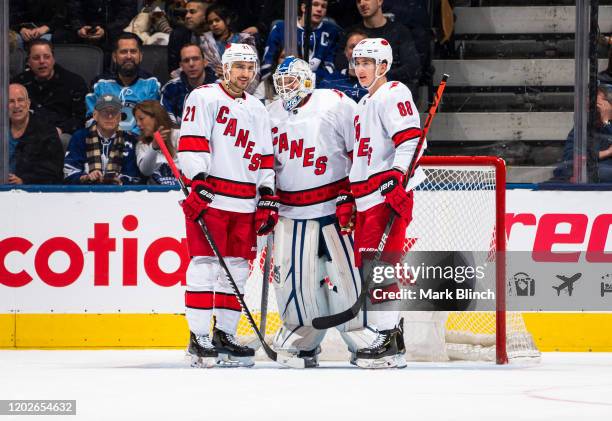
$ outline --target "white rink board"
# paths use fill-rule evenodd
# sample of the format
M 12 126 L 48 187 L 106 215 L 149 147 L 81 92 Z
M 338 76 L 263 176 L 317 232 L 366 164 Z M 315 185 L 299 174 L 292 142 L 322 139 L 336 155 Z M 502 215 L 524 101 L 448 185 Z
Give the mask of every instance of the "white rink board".
M 182 197 L 179 191 L 164 193 L 140 192 L 99 193 L 26 193 L 22 191 L 0 192 L 0 277 L 0 313 L 183 313 L 184 273 L 178 277 L 181 282 L 168 286 L 157 276 L 150 277 L 145 267 L 156 268 L 167 273 L 175 272 L 182 263 L 185 268 L 189 258 L 184 248 L 181 258 L 174 251 L 166 251 L 157 258 L 145 255 L 162 242 L 162 248 L 178 243 L 185 235 L 182 213 L 176 202 Z M 507 214 L 527 214 L 526 218 L 534 221 L 535 225 L 514 224 L 509 240 L 509 250 L 533 250 L 534 240 L 542 218 L 557 215 L 584 214 L 587 222 L 583 242 L 553 246 L 553 250 L 586 250 L 594 222 L 612 214 L 612 203 L 609 192 L 585 192 L 508 190 L 507 195 Z M 95 252 L 88 250 L 88 238 L 94 238 L 94 224 L 108 225 L 109 237 L 115 240 L 115 251 L 109 253 L 108 285 L 96 285 L 94 271 Z M 67 286 L 51 286 L 40 277 L 36 267 L 48 266 L 55 272 L 63 272 L 72 264 L 79 270 L 79 253 L 83 260 L 82 272 Z M 60 252 L 51 253 L 48 259 L 41 258 L 44 254 L 41 245 L 46 244 L 51 249 L 58 242 L 71 243 L 75 251 L 75 260 L 69 260 L 67 254 Z M 126 261 L 135 261 L 137 269 L 137 285 L 125 285 L 124 268 Z M 19 288 L 6 286 L 16 278 L 5 270 L 14 274 L 24 271 L 33 279 Z M 124 258 L 126 239 L 137 239 L 137 259 Z M 8 252 L 10 241 L 15 242 L 14 237 L 21 244 L 32 244 L 25 254 L 17 251 Z M 138 227 L 130 233 L 122 225 L 122 221 L 130 214 L 138 220 Z M 612 233 L 608 226 L 606 252 L 612 252 Z M 556 232 L 568 232 L 569 224 L 559 224 Z M 97 278 L 106 278 L 98 273 Z

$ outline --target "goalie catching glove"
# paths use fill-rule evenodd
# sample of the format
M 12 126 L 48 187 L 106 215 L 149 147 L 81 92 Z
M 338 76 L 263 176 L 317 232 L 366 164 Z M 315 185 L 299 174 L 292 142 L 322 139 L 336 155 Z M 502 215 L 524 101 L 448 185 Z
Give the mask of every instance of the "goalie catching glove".
M 404 176 L 403 172 L 397 169 L 393 169 L 390 174 L 389 178 L 382 182 L 379 188 L 380 193 L 384 196 L 386 202 L 408 225 L 412 221 L 413 199 L 413 191 L 405 191 L 403 183 Z
M 182 203 L 183 212 L 189 220 L 196 221 L 206 212 L 208 207 L 214 198 L 214 190 L 211 184 L 204 181 L 205 177 L 201 177 L 199 173 L 191 183 L 191 192 Z
M 270 188 L 262 188 L 260 191 L 260 198 L 258 202 L 255 218 L 255 224 L 257 235 L 266 235 L 273 231 L 275 226 L 278 221 L 279 199 Z
M 353 231 L 355 222 L 355 200 L 353 195 L 349 192 L 344 190 L 339 192 L 339 194 L 336 200 L 336 216 L 341 230 L 341 234 L 345 235 L 349 234 Z

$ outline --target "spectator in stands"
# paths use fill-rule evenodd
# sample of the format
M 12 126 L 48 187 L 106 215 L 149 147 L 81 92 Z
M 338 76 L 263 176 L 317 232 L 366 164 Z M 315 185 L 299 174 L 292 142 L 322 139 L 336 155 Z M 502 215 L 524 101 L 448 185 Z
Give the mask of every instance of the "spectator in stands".
M 347 67 L 335 73 L 327 79 L 317 83 L 317 88 L 330 89 L 336 89 L 344 93 L 357 102 L 369 91 L 362 87 L 357 78 L 351 60 L 354 47 L 362 40 L 368 38 L 368 35 L 363 31 L 357 29 L 347 34 L 347 39 L 344 52 L 348 65 Z
M 310 63 L 311 70 L 316 73 L 318 82 L 331 74 L 335 71 L 334 62 L 340 29 L 337 25 L 329 21 L 324 21 L 327 11 L 327 0 L 313 0 L 311 12 L 311 25 L 312 29 L 311 38 L 309 44 L 310 49 L 308 62 Z M 266 48 L 262 63 L 262 78 L 269 77 L 271 68 L 274 64 L 274 58 L 279 50 L 283 48 L 284 40 L 284 22 L 280 21 L 273 26 L 267 41 Z M 302 43 L 304 36 L 304 26 L 306 5 L 304 0 L 298 0 L 298 32 L 297 36 L 298 52 L 302 50 Z
M 93 113 L 94 122 L 90 127 L 79 130 L 72 137 L 69 144 L 64 165 L 64 175 L 66 183 L 73 184 L 137 184 L 142 180 L 136 164 L 135 150 L 136 138 L 120 129 L 121 113 L 122 104 L 118 97 L 110 94 L 100 96 L 96 101 Z
M 222 6 L 214 4 L 206 9 L 206 19 L 210 30 L 203 34 L 201 41 L 201 45 L 204 57 L 209 64 L 214 70 L 218 80 L 223 80 L 223 68 L 221 58 L 225 50 L 226 46 L 232 43 L 241 43 L 248 44 L 255 48 L 255 38 L 248 33 L 236 33 L 232 32 L 232 18 L 228 9 Z M 247 90 L 249 93 L 253 93 L 257 86 L 259 79 L 259 75 L 257 75 Z
M 400 23 L 391 21 L 383 15 L 382 6 L 383 0 L 356 0 L 357 7 L 363 21 L 347 29 L 347 33 L 357 30 L 363 31 L 371 38 L 384 38 L 391 44 L 393 52 L 393 65 L 387 76 L 391 80 L 401 81 L 411 89 L 412 94 L 416 99 L 418 82 L 421 78 L 421 64 L 420 57 L 414 43 L 410 30 Z M 341 55 L 337 59 L 336 63 L 339 68 L 347 67 L 345 55 Z
M 232 30 L 232 18 L 228 9 L 219 5 L 212 5 L 206 11 L 206 20 L 210 30 L 203 34 L 202 47 L 205 58 L 214 69 L 218 79 L 223 79 L 223 71 L 221 59 L 227 45 L 233 43 L 244 43 L 255 47 L 255 41 L 253 36 L 248 33 L 234 33 Z
M 168 47 L 168 68 L 169 74 L 179 68 L 180 56 L 180 51 L 182 46 L 189 43 L 194 43 L 201 46 L 201 38 L 208 29 L 206 18 L 206 10 L 209 4 L 203 0 L 193 0 L 186 3 L 186 11 L 184 27 L 175 27 L 170 36 Z
M 606 69 L 598 73 L 598 77 L 597 78 L 600 83 L 608 84 L 612 84 L 612 47 L 608 47 L 608 64 Z
M 422 73 L 421 84 L 429 84 L 428 80 L 433 74 L 433 69 L 431 69 L 431 50 L 432 33 L 431 20 L 428 11 L 428 0 L 384 0 L 383 7 L 383 12 L 392 14 L 395 22 L 399 22 L 409 29 L 420 57 Z
M 9 167 L 8 184 L 53 184 L 62 182 L 62 170 L 64 154 L 61 142 L 54 126 L 48 123 L 37 114 L 30 111 L 30 102 L 26 88 L 19 84 L 10 84 L 8 106 L 10 127 L 9 140 Z
M 328 11 L 327 16 L 332 19 L 342 28 L 349 28 L 361 21 L 361 17 L 355 5 L 355 0 L 329 0 L 328 5 Z
M 160 5 L 163 6 L 159 1 L 147 1 L 141 11 L 135 16 L 125 29 L 126 32 L 134 33 L 140 37 L 144 45 L 167 45 L 172 29 L 164 11 Z
M 141 102 L 136 106 L 134 111 L 137 122 L 141 132 L 136 149 L 137 164 L 142 174 L 149 177 L 149 184 L 173 185 L 178 184 L 163 154 L 160 152 L 159 147 L 154 137 L 155 132 L 159 131 L 163 138 L 166 146 L 178 167 L 178 160 L 176 154 L 179 132 L 176 127 L 172 122 L 168 114 L 158 101 L 149 100 Z
M 600 84 L 597 94 L 597 111 L 598 119 L 594 137 L 595 149 L 597 153 L 598 165 L 598 177 L 600 182 L 612 182 L 612 85 Z M 562 161 L 557 168 L 553 171 L 554 177 L 551 181 L 573 181 L 573 168 L 574 128 L 568 134 L 563 153 Z
M 85 96 L 87 92 L 87 86 L 82 77 L 70 71 L 55 63 L 53 45 L 45 39 L 37 39 L 30 43 L 27 62 L 29 69 L 16 76 L 13 81 L 26 87 L 34 110 L 46 115 L 49 120 L 57 129 L 60 136 L 66 135 L 65 144 L 69 139 L 71 134 L 84 126 L 85 118 Z
M 67 42 L 70 40 L 70 34 L 67 28 L 67 12 L 64 0 L 9 0 L 9 7 L 10 16 L 9 18 L 10 26 L 17 34 L 17 43 L 19 48 L 25 49 L 25 44 L 38 39 L 45 39 L 54 43 Z
M 112 59 L 116 69 L 116 73 L 97 77 L 93 87 L 93 91 L 86 96 L 86 101 L 88 117 L 93 114 L 95 104 L 102 95 L 115 95 L 123 102 L 121 129 L 127 132 L 137 131 L 136 124 L 132 111 L 136 104 L 145 100 L 160 98 L 160 85 L 157 79 L 139 68 L 142 58 L 142 42 L 139 37 L 131 33 L 123 33 L 116 39 Z
M 168 113 L 173 123 L 180 127 L 182 118 L 184 101 L 189 93 L 195 88 L 203 84 L 213 83 L 217 78 L 213 69 L 208 66 L 201 49 L 198 45 L 190 43 L 181 48 L 180 75 L 166 83 L 161 91 L 161 103 Z
M 260 99 L 266 106 L 279 98 L 279 96 L 275 89 L 272 77 L 267 77 L 260 82 L 257 88 L 253 94 L 256 98 Z M 286 56 L 284 50 L 279 50 L 276 55 L 274 59 L 274 64 L 270 70 L 270 74 L 274 74 L 279 64 L 284 60 Z
M 166 7 L 166 15 L 170 24 L 172 28 L 176 28 L 180 26 L 184 26 L 184 19 L 186 15 L 186 0 L 168 0 Z
M 111 51 L 113 44 L 113 40 L 121 34 L 123 30 L 137 13 L 137 2 L 132 0 L 66 0 L 69 13 L 73 29 L 76 34 L 78 40 L 100 46 L 107 54 Z

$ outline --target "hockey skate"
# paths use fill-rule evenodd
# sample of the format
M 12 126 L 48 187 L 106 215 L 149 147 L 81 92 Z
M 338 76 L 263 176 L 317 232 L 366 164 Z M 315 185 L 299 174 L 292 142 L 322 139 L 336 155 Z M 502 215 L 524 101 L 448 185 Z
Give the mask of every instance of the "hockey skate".
M 356 351 L 354 358 L 351 359 L 351 363 L 361 368 L 379 369 L 382 368 L 404 368 L 407 364 L 404 356 L 405 352 L 405 347 L 403 339 L 403 335 L 402 322 L 399 327 L 388 330 L 380 331 L 377 337 L 370 346 Z
M 209 335 L 197 335 L 190 331 L 190 342 L 187 351 L 187 357 L 192 367 L 203 368 L 207 368 L 214 367 L 218 357 L 218 353 L 210 339 Z
M 212 343 L 217 351 L 218 355 L 216 362 L 218 366 L 227 367 L 250 367 L 254 365 L 253 356 L 254 358 L 255 353 L 254 349 L 241 344 L 234 335 L 225 332 L 214 327 Z

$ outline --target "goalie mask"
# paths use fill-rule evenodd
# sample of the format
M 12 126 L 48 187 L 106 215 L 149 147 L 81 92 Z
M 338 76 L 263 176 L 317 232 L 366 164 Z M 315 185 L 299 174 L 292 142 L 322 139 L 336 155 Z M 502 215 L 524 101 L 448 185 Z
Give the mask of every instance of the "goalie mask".
M 373 85 L 390 70 L 393 60 L 392 48 L 387 40 L 383 38 L 367 38 L 358 43 L 353 50 L 351 63 L 354 69 L 356 58 L 367 58 L 375 60 L 375 77 L 373 82 L 368 86 L 363 86 L 363 88 L 368 89 Z M 383 62 L 387 62 L 387 67 L 384 73 L 379 74 L 379 68 Z
M 301 101 L 313 92 L 315 87 L 315 76 L 311 70 L 309 65 L 306 61 L 292 56 L 287 56 L 277 68 L 273 76 L 273 81 L 276 91 L 282 100 L 284 108 L 289 112 L 299 105 Z
M 223 77 L 225 81 L 230 81 L 230 71 L 234 62 L 251 62 L 255 63 L 255 67 L 253 76 L 249 83 L 249 84 L 254 80 L 258 73 L 259 69 L 258 58 L 257 54 L 251 46 L 247 44 L 231 43 L 225 50 L 222 56 Z

